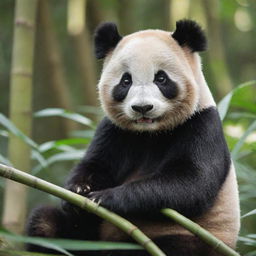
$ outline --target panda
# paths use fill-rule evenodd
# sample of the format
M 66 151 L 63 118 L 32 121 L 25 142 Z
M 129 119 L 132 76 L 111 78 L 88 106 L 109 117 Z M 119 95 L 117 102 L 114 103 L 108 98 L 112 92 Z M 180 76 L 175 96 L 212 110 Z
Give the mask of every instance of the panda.
M 220 255 L 190 232 L 159 213 L 161 208 L 171 208 L 191 219 L 233 248 L 235 248 L 240 226 L 240 213 L 236 174 L 224 136 L 220 118 L 213 98 L 202 73 L 200 58 L 198 52 L 205 51 L 207 43 L 205 35 L 201 28 L 196 22 L 189 20 L 181 20 L 176 23 L 176 30 L 172 33 L 160 30 L 144 30 L 122 37 L 113 23 L 104 23 L 97 28 L 95 35 L 95 50 L 97 59 L 104 59 L 103 69 L 98 86 L 100 101 L 106 115 L 97 128 L 95 135 L 84 157 L 72 172 L 66 183 L 66 188 L 97 202 L 102 206 L 128 219 L 136 225 L 147 235 L 169 256 L 177 256 Z M 64 201 L 61 207 L 43 206 L 36 208 L 28 219 L 27 235 L 42 237 L 131 242 L 131 238 L 111 224 Z M 149 255 L 145 250 L 136 251 L 113 251 L 97 252 L 95 255 L 124 255 L 140 256 Z M 28 251 L 53 252 L 48 249 L 28 244 Z M 78 255 L 94 255 L 89 251 L 74 253 Z

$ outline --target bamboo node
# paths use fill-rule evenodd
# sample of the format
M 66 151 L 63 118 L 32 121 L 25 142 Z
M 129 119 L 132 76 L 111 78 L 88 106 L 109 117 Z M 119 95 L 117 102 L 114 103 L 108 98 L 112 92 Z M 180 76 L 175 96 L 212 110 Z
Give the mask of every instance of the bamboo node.
M 13 69 L 11 73 L 13 74 L 11 75 L 17 76 L 32 77 L 32 72 L 24 69 Z
M 213 250 L 216 250 L 222 243 L 220 241 L 216 241 L 218 242 L 214 245 Z
M 137 228 L 139 227 L 134 226 L 128 230 L 128 234 L 131 236 L 134 231 L 139 229 Z
M 88 204 L 92 202 L 87 198 L 85 196 L 81 202 L 81 207 L 80 205 L 81 208 L 86 210 L 87 211 L 91 212 L 89 208 L 88 210 Z M 99 207 L 95 207 L 96 212 L 98 208 Z
M 6 168 L 5 171 L 7 171 L 3 173 L 3 177 L 10 179 L 12 178 L 12 176 L 13 172 L 11 168 L 9 169 Z
M 32 29 L 34 28 L 34 23 L 31 22 L 26 20 L 23 18 L 19 18 L 15 20 L 15 24 L 18 26 L 22 26 L 27 28 Z
M 153 242 L 151 241 L 153 240 L 149 239 L 144 242 L 142 244 L 143 247 L 146 247 L 148 243 Z
M 38 182 L 36 177 L 33 181 L 32 186 L 35 188 L 37 188 L 37 184 Z

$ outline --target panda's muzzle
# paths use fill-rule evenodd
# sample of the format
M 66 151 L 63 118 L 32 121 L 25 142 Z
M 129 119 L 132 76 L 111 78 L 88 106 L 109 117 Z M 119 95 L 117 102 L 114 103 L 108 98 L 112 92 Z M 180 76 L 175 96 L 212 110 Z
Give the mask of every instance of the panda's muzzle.
M 133 105 L 131 106 L 133 110 L 134 111 L 140 113 L 143 115 L 144 115 L 148 112 L 153 109 L 153 105 Z

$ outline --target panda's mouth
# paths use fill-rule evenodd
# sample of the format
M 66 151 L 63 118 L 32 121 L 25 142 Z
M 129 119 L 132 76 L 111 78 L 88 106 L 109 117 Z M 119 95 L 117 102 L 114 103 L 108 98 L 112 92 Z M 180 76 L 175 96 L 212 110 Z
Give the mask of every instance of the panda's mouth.
M 154 119 L 142 117 L 142 118 L 135 120 L 136 123 L 141 124 L 145 124 L 143 123 L 149 124 L 154 123 Z

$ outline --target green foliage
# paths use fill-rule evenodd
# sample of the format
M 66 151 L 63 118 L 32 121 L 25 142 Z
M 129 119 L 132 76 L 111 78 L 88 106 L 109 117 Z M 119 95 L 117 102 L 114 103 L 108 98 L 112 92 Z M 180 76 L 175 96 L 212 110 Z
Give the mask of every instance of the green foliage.
M 219 112 L 223 122 L 224 129 L 226 132 L 226 136 L 238 177 L 240 197 L 241 209 L 243 215 L 241 220 L 242 222 L 241 235 L 239 238 L 239 246 L 248 253 L 245 255 L 255 255 L 255 250 L 252 251 L 252 246 L 255 246 L 255 242 L 250 235 L 246 235 L 250 232 L 256 232 L 254 227 L 256 222 L 255 216 L 256 210 L 251 208 L 255 205 L 256 195 L 255 186 L 256 188 L 256 161 L 255 157 L 256 151 L 256 140 L 248 140 L 249 136 L 256 133 L 256 81 L 251 81 L 240 85 L 223 98 L 218 105 Z M 234 128 L 238 127 L 241 130 L 239 136 L 235 136 L 232 132 L 227 132 L 228 125 Z
M 35 117 L 48 117 L 57 116 L 66 118 L 77 122 L 83 125 L 88 126 L 92 128 L 95 127 L 91 124 L 93 124 L 91 120 L 77 113 L 72 112 L 59 108 L 49 108 L 42 110 L 35 113 Z
M 65 239 L 54 239 L 34 237 L 29 237 L 17 235 L 8 232 L 0 229 L 0 236 L 10 241 L 20 242 L 25 243 L 29 243 L 37 245 L 42 245 L 50 249 L 53 249 L 59 252 L 69 256 L 73 256 L 73 254 L 68 252 L 67 250 L 71 250 L 75 251 L 82 250 L 120 250 L 124 249 L 128 250 L 132 250 L 136 249 L 137 250 L 142 249 L 142 247 L 138 245 L 129 243 L 119 243 L 107 242 L 89 241 L 85 241 Z

